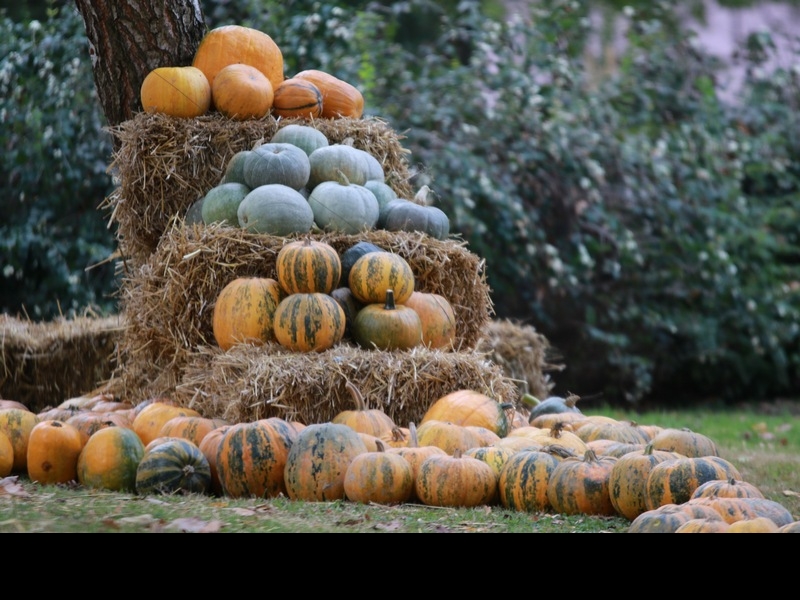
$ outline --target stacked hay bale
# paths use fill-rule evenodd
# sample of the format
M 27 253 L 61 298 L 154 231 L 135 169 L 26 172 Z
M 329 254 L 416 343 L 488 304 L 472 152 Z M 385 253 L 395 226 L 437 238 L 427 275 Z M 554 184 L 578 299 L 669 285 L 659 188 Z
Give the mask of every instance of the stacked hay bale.
M 357 235 L 318 231 L 305 235 L 330 243 L 340 254 L 359 241 L 368 241 L 405 258 L 414 272 L 417 290 L 443 295 L 455 309 L 457 335 L 453 350 L 445 351 L 420 347 L 404 351 L 366 350 L 346 340 L 323 352 L 294 353 L 273 342 L 262 346 L 242 345 L 223 352 L 215 343 L 212 330 L 213 307 L 220 291 L 232 279 L 243 276 L 276 277 L 275 262 L 279 249 L 296 235 L 285 237 L 251 233 L 237 227 L 186 223 L 188 208 L 219 182 L 232 155 L 269 141 L 280 126 L 273 118 L 235 122 L 214 113 L 194 119 L 177 119 L 157 114 L 140 114 L 114 131 L 120 144 L 113 165 L 121 185 L 107 201 L 118 227 L 120 249 L 124 255 L 120 307 L 126 325 L 118 341 L 119 364 L 113 380 L 117 391 L 134 404 L 156 397 L 169 397 L 208 416 L 239 422 L 276 416 L 308 423 L 331 420 L 339 411 L 352 408 L 352 397 L 345 386 L 348 380 L 358 386 L 369 408 L 381 408 L 397 422 L 419 421 L 430 403 L 455 389 L 474 389 L 504 402 L 517 402 L 521 394 L 520 382 L 489 358 L 493 346 L 485 342 L 493 310 L 483 260 L 471 253 L 456 235 L 441 241 L 418 232 L 367 231 Z M 400 137 L 381 120 L 340 118 L 295 122 L 319 128 L 333 144 L 347 141 L 377 157 L 385 172 L 385 181 L 402 197 L 411 199 L 410 176 Z M 541 368 L 531 392 L 544 393 L 550 384 Z M 545 365 L 546 340 L 538 337 L 532 354 Z

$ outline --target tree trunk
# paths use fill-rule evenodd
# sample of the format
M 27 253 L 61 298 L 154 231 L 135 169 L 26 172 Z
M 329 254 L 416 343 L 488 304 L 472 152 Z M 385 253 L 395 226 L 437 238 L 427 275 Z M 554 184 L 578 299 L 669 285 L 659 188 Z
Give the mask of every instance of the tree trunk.
M 88 39 L 95 84 L 104 114 L 111 127 L 131 118 L 137 112 L 141 111 L 140 90 L 143 80 L 152 69 L 164 66 L 183 66 L 191 64 L 197 48 L 207 29 L 199 0 L 75 0 L 77 8 L 83 18 Z

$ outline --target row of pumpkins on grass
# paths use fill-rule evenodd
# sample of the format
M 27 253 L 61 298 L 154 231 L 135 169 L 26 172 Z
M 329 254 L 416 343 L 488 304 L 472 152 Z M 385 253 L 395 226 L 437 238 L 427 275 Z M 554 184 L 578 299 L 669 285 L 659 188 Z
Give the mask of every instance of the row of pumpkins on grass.
M 0 476 L 21 472 L 40 484 L 61 484 L 75 481 L 84 486 L 143 495 L 193 493 L 237 498 L 286 496 L 301 501 L 346 501 L 392 505 L 415 502 L 431 506 L 453 507 L 498 506 L 517 511 L 627 517 L 631 522 L 627 532 L 800 532 L 800 525 L 783 505 L 765 498 L 757 487 L 742 480 L 736 467 L 719 456 L 713 440 L 689 430 L 645 426 L 575 411 L 529 415 L 473 390 L 457 390 L 432 403 L 418 426 L 400 427 L 380 409 L 368 409 L 356 385 L 346 382 L 355 402 L 353 410 L 344 410 L 329 422 L 308 425 L 275 417 L 237 425 L 202 417 L 198 412 L 159 398 L 131 407 L 106 396 L 76 398 L 38 416 L 21 406 L 0 408 Z
M 311 126 L 292 123 L 279 128 L 269 142 L 235 153 L 228 162 L 221 181 L 190 207 L 187 213 L 187 223 L 220 223 L 241 227 L 250 232 L 282 236 L 298 233 L 307 233 L 314 229 L 352 234 L 378 228 L 390 231 L 420 231 L 436 239 L 448 239 L 450 228 L 449 218 L 442 210 L 430 204 L 430 189 L 423 185 L 413 199 L 400 198 L 394 189 L 386 183 L 383 165 L 370 153 L 347 143 L 331 144 L 323 132 Z
M 300 72 L 289 78 L 285 77 L 283 52 L 269 35 L 256 29 L 237 25 L 224 25 L 208 31 L 201 42 L 190 66 L 165 65 L 155 68 L 144 78 L 140 90 L 140 100 L 144 111 L 161 113 L 178 118 L 196 118 L 214 110 L 234 120 L 261 119 L 271 114 L 277 118 L 301 117 L 306 119 L 323 118 L 360 118 L 364 111 L 364 98 L 360 91 L 349 83 L 324 71 L 311 69 Z
M 273 341 L 295 352 L 317 352 L 329 349 L 347 337 L 366 349 L 389 350 L 406 350 L 422 345 L 435 349 L 452 350 L 456 337 L 455 313 L 449 301 L 440 294 L 415 291 L 415 276 L 410 265 L 403 257 L 368 242 L 358 242 L 339 255 L 335 248 L 321 240 L 307 238 L 286 242 L 277 253 L 275 269 L 276 277 L 239 277 L 226 284 L 219 293 L 213 309 L 212 324 L 215 341 L 224 351 L 241 342 L 260 345 Z

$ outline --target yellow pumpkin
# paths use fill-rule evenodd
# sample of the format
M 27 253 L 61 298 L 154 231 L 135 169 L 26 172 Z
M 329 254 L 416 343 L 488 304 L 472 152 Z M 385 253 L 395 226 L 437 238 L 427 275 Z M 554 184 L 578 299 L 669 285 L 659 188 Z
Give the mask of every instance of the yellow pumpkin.
M 220 348 L 227 350 L 237 344 L 246 343 L 260 345 L 275 340 L 273 327 L 276 308 L 285 295 L 279 283 L 272 278 L 252 277 L 241 277 L 229 282 L 220 292 L 213 310 L 212 325 L 214 337 Z
M 205 74 L 200 70 L 192 66 L 162 67 L 154 69 L 147 74 L 140 88 L 140 98 L 143 109 L 149 113 L 162 113 L 170 116 L 182 118 L 193 118 L 203 115 L 209 110 L 211 103 L 211 87 Z

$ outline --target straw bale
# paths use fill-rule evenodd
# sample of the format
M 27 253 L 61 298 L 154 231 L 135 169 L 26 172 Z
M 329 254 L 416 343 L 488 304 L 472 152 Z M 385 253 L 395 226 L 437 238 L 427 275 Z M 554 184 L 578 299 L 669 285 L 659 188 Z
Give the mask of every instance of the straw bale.
M 118 144 L 110 168 L 120 184 L 104 202 L 101 208 L 108 212 L 111 224 L 115 225 L 118 244 L 123 257 L 138 267 L 156 249 L 161 237 L 175 219 L 184 216 L 191 205 L 220 182 L 228 162 L 235 153 L 270 141 L 280 125 L 295 123 L 312 126 L 323 132 L 331 143 L 349 143 L 372 154 L 383 165 L 386 181 L 400 196 L 409 198 L 413 195 L 407 161 L 408 152 L 400 143 L 402 138 L 383 121 L 375 117 L 356 119 L 351 118 L 306 120 L 296 118 L 277 121 L 271 116 L 258 120 L 236 121 L 214 113 L 191 119 L 177 119 L 161 114 L 138 113 L 131 119 L 110 130 Z
M 59 404 L 69 398 L 79 396 L 96 388 L 99 382 L 109 378 L 112 373 L 118 335 L 122 328 L 120 318 L 115 316 L 101 318 L 88 314 L 70 319 L 61 318 L 48 322 L 35 322 L 2 314 L 0 318 L 0 348 L 2 352 L 2 370 L 0 374 L 0 397 L 20 402 L 36 413 Z
M 486 353 L 488 359 L 498 365 L 509 378 L 516 382 L 521 395 L 528 393 L 539 398 L 547 398 L 555 385 L 551 378 L 550 373 L 562 371 L 566 365 L 554 361 L 553 350 L 548 340 L 532 326 L 520 323 L 510 319 L 498 319 L 492 321 L 486 329 L 485 334 L 478 343 L 477 350 Z
M 440 294 L 452 304 L 456 318 L 456 351 L 465 351 L 475 347 L 490 319 L 493 309 L 484 269 L 484 261 L 466 249 L 466 243 L 457 239 L 437 240 L 419 232 L 367 231 L 358 235 L 324 233 L 285 237 L 251 233 L 239 228 L 219 224 L 187 226 L 179 221 L 163 238 L 157 250 L 144 265 L 122 281 L 120 291 L 120 306 L 128 324 L 120 338 L 121 365 L 119 375 L 124 383 L 126 396 L 151 396 L 169 393 L 180 381 L 182 370 L 194 353 L 203 347 L 216 345 L 212 327 L 213 307 L 222 288 L 235 277 L 256 276 L 276 278 L 275 263 L 280 248 L 288 241 L 306 236 L 330 243 L 340 254 L 359 241 L 368 241 L 405 258 L 415 274 L 415 290 Z
M 346 388 L 346 382 L 351 381 L 361 392 L 368 408 L 380 408 L 400 426 L 407 426 L 409 422 L 419 423 L 429 406 L 440 397 L 460 389 L 473 389 L 503 402 L 517 403 L 519 395 L 516 385 L 504 375 L 500 368 L 486 359 L 485 355 L 474 351 L 453 353 L 419 347 L 408 351 L 370 351 L 342 344 L 322 353 L 302 354 L 287 352 L 276 345 L 266 353 L 254 346 L 238 346 L 224 353 L 218 348 L 203 348 L 192 357 L 174 396 L 178 402 L 213 418 L 223 418 L 233 422 L 247 422 L 274 416 L 307 424 L 330 421 L 341 411 L 355 409 L 353 398 Z

